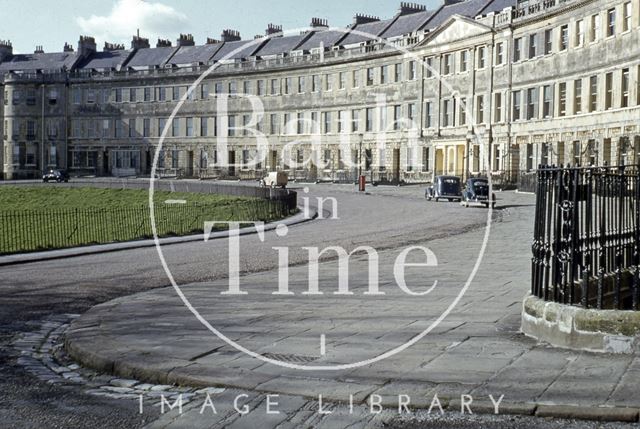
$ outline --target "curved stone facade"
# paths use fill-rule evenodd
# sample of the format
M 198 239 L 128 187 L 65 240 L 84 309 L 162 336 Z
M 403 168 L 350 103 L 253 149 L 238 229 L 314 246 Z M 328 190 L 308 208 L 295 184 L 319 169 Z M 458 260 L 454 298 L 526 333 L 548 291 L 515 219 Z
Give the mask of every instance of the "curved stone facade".
M 76 51 L 67 46 L 62 54 L 11 55 L 11 44 L 0 42 L 2 152 L 0 158 L 5 179 L 37 176 L 43 169 L 57 165 L 78 174 L 127 176 L 149 174 L 162 130 L 168 130 L 158 166 L 161 174 L 184 176 L 257 178 L 272 170 L 287 170 L 291 177 L 319 180 L 353 180 L 360 173 L 375 181 L 430 181 L 434 174 L 492 174 L 495 179 L 514 182 L 540 164 L 637 164 L 640 151 L 640 49 L 640 0 L 550 0 L 517 2 L 513 0 L 448 1 L 440 9 L 428 11 L 418 5 L 403 3 L 395 17 L 385 20 L 358 14 L 348 29 L 329 29 L 325 20 L 314 19 L 307 31 L 281 34 L 278 26 L 269 25 L 266 37 L 242 42 L 237 33 L 226 29 L 220 41 L 210 39 L 205 46 L 195 46 L 192 36 L 181 35 L 175 47 L 161 39 L 153 49 L 146 39 L 135 36 L 130 49 L 108 43 L 100 53 L 91 37 L 81 37 Z M 217 68 L 193 89 L 173 123 L 166 120 L 195 79 L 214 64 Z M 255 115 L 255 103 L 262 105 L 261 115 Z

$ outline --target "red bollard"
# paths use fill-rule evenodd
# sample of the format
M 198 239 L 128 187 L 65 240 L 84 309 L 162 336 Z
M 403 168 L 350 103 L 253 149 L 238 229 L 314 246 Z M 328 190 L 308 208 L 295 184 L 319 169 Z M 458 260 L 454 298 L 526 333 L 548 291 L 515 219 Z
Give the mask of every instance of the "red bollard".
M 360 176 L 359 177 L 359 191 L 361 192 L 365 192 L 366 177 L 362 175 Z

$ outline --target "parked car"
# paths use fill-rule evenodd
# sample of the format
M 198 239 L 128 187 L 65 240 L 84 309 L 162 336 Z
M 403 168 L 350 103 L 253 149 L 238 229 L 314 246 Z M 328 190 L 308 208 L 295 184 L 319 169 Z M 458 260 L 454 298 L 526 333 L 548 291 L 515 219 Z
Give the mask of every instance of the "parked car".
M 463 200 L 461 204 L 468 208 L 471 205 L 483 205 L 488 208 L 490 204 L 495 208 L 496 202 L 496 198 L 494 193 L 490 193 L 490 189 L 488 179 L 483 177 L 478 178 L 469 178 L 466 183 L 463 193 Z
M 427 188 L 425 194 L 425 198 L 430 201 L 433 199 L 437 202 L 441 199 L 446 199 L 449 201 L 462 201 L 461 182 L 461 178 L 454 176 L 436 176 L 433 185 Z
M 288 183 L 288 176 L 286 172 L 279 171 L 277 172 L 271 172 L 259 182 L 262 187 L 269 187 L 273 188 L 280 187 L 284 189 Z
M 62 182 L 69 182 L 69 175 L 66 170 L 57 170 L 51 169 L 45 173 L 42 177 L 43 182 L 47 183 L 50 181 L 54 181 L 59 183 Z

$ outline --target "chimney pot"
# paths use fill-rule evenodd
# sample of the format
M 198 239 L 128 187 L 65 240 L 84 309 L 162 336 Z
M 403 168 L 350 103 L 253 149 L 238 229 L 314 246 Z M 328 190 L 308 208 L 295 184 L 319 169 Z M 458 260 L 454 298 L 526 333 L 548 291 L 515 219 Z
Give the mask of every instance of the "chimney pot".
M 361 14 L 355 14 L 353 24 L 356 25 L 380 21 L 380 18 L 376 16 Z
M 170 40 L 166 39 L 158 39 L 157 42 L 156 46 L 157 48 L 164 47 L 170 47 L 172 46 L 172 42 Z
M 222 41 L 226 42 L 239 41 L 241 40 L 240 34 L 237 30 L 226 29 L 222 31 L 221 37 Z
M 177 40 L 177 46 L 194 46 L 195 44 L 194 38 L 192 34 L 180 34 L 179 38 Z

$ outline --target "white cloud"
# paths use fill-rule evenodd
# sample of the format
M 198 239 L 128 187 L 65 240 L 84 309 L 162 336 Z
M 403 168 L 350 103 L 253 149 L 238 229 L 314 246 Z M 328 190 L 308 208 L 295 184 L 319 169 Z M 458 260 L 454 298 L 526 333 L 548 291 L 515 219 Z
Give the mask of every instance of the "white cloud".
M 77 16 L 76 21 L 84 35 L 94 36 L 100 45 L 103 41 L 125 43 L 128 49 L 132 37 L 139 28 L 141 36 L 149 38 L 153 47 L 153 40 L 159 37 L 163 38 L 176 39 L 179 32 L 184 30 L 187 23 L 187 16 L 171 7 L 160 3 L 141 0 L 117 0 L 109 14 L 105 16 L 92 15 L 87 18 Z

